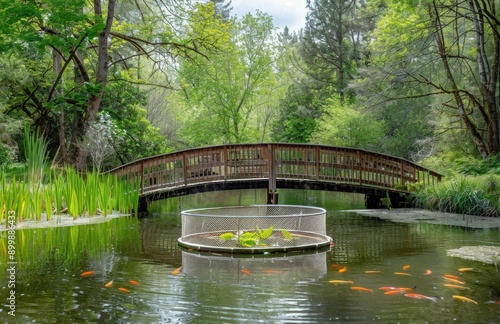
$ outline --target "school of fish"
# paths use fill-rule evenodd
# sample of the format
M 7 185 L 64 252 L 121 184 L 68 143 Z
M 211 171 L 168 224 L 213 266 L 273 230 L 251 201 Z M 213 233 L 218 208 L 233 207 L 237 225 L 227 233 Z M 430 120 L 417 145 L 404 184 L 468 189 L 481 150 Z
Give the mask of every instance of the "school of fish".
M 385 286 L 381 286 L 377 289 L 373 289 L 368 287 L 354 286 L 354 281 L 344 278 L 340 279 L 332 279 L 328 281 L 332 285 L 345 285 L 350 286 L 350 290 L 365 293 L 375 294 L 374 290 L 379 290 L 385 295 L 389 296 L 394 295 L 398 295 L 419 300 L 425 300 L 437 302 L 443 298 L 436 296 L 430 296 L 417 292 L 417 286 L 411 287 Z M 457 301 L 478 305 L 477 301 L 465 295 L 473 290 L 466 285 L 464 273 L 469 272 L 478 272 L 473 268 L 457 268 L 459 274 L 445 274 L 439 275 L 443 281 L 442 286 L 454 291 L 452 298 Z M 141 286 L 138 281 L 131 279 L 126 284 L 117 288 L 121 293 L 130 293 L 132 286 Z M 347 265 L 332 264 L 331 268 L 335 270 L 340 276 L 344 277 L 349 275 Z M 393 272 L 394 275 L 407 276 L 415 275 L 407 271 L 412 267 L 408 264 L 401 267 L 403 271 L 397 271 Z M 80 278 L 87 278 L 96 275 L 96 271 L 88 270 L 80 274 Z M 283 273 L 284 271 L 280 270 L 266 269 L 261 273 L 274 275 Z M 362 272 L 367 275 L 371 275 L 384 274 L 379 270 L 371 269 Z M 240 273 L 246 275 L 253 275 L 254 273 L 248 269 L 240 269 Z M 182 267 L 174 269 L 170 274 L 177 275 L 181 273 Z M 105 288 L 111 288 L 114 284 L 114 280 L 111 280 L 104 285 Z M 484 303 L 500 305 L 500 301 L 496 300 L 489 300 Z M 431 269 L 427 269 L 421 275 L 429 276 L 433 273 Z
M 473 291 L 470 287 L 466 286 L 466 277 L 463 273 L 470 272 L 479 272 L 473 268 L 457 268 L 458 274 L 450 274 L 436 275 L 433 277 L 443 281 L 441 286 L 451 290 L 453 300 L 478 305 L 477 301 L 465 295 Z M 397 295 L 413 299 L 431 301 L 436 303 L 444 298 L 437 296 L 431 296 L 418 292 L 417 286 L 410 287 L 386 286 L 382 286 L 377 289 L 387 296 Z M 354 280 L 346 278 L 348 274 L 346 265 L 332 264 L 331 268 L 342 275 L 342 279 L 332 279 L 327 282 L 336 285 L 349 285 L 351 290 L 369 293 L 374 293 L 374 288 L 358 286 L 354 286 Z M 402 271 L 396 271 L 391 274 L 402 276 L 415 276 L 420 275 L 425 276 L 429 276 L 433 274 L 432 270 L 426 269 L 422 274 L 410 273 L 411 265 L 407 264 L 402 266 Z M 364 270 L 363 273 L 369 275 L 382 274 L 382 271 L 374 269 Z M 500 305 L 500 301 L 494 300 L 489 300 L 484 303 Z M 383 278 L 387 279 L 387 276 Z

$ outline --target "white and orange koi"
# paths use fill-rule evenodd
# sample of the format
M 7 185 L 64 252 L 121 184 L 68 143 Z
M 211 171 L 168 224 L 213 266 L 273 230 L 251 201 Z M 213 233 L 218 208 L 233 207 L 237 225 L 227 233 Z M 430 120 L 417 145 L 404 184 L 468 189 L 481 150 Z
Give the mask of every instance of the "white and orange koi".
M 405 294 L 403 295 L 410 298 L 419 299 L 425 299 L 430 300 L 434 302 L 437 302 L 438 297 L 433 297 L 427 296 L 420 294 L 410 293 Z

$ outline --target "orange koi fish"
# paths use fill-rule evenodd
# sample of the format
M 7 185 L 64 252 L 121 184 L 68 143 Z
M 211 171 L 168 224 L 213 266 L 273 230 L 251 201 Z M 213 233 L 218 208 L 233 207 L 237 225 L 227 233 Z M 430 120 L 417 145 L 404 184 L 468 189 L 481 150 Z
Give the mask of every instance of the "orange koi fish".
M 375 270 L 367 270 L 366 269 L 365 274 L 376 274 L 381 273 L 381 271 Z
M 438 297 L 431 297 L 419 294 L 409 293 L 403 295 L 410 298 L 419 299 L 426 299 L 430 300 L 434 302 L 437 302 Z
M 428 269 L 427 269 L 425 273 L 425 275 L 429 275 L 432 274 L 432 271 Z
M 128 289 L 121 287 L 119 287 L 118 290 L 122 292 L 129 293 L 130 291 Z
M 453 298 L 464 301 L 476 304 L 478 304 L 477 302 L 467 297 L 458 295 L 453 295 Z
M 182 267 L 182 266 L 176 269 L 171 272 L 173 275 L 177 275 L 180 274 Z
M 460 272 L 475 271 L 475 269 L 473 268 L 459 268 L 458 271 Z
M 246 274 L 251 274 L 251 271 L 250 271 L 246 269 L 244 269 L 240 270 L 241 273 Z
M 407 291 L 405 290 L 392 290 L 388 291 L 386 291 L 385 290 L 384 295 L 394 295 L 407 293 Z
M 461 290 L 472 290 L 468 287 L 454 284 L 443 284 L 443 286 L 451 288 L 453 288 Z
M 353 281 L 343 280 L 330 280 L 329 283 L 338 284 L 353 284 Z
M 384 286 L 379 288 L 379 289 L 385 291 L 391 291 L 395 290 L 402 291 L 412 291 L 413 289 L 414 288 L 402 287 L 396 287 Z
M 460 277 L 456 275 L 448 274 L 444 274 L 443 277 L 453 279 L 459 279 Z
M 459 280 L 446 277 L 443 277 L 444 279 L 456 284 L 464 285 L 465 283 L 466 282 L 462 281 Z
M 105 285 L 106 288 L 108 288 L 112 286 L 113 282 L 113 280 L 112 280 L 106 284 Z
M 342 266 L 338 264 L 333 264 L 332 263 L 331 268 L 341 268 Z
M 130 283 L 135 286 L 139 286 L 140 285 L 137 281 L 133 280 L 129 280 Z
M 337 271 L 340 273 L 343 273 L 347 271 L 347 267 L 345 266 L 341 268 Z
M 93 271 L 86 271 L 80 274 L 82 275 L 79 276 L 83 277 L 87 277 L 95 274 L 95 272 Z
M 402 269 L 405 271 L 410 268 L 410 265 L 405 265 L 405 267 L 404 265 Z
M 403 272 L 395 272 L 393 273 L 397 275 L 412 276 L 411 274 Z
M 368 292 L 373 293 L 373 290 L 368 288 L 356 286 L 351 286 L 353 287 L 349 287 L 353 290 L 365 292 Z

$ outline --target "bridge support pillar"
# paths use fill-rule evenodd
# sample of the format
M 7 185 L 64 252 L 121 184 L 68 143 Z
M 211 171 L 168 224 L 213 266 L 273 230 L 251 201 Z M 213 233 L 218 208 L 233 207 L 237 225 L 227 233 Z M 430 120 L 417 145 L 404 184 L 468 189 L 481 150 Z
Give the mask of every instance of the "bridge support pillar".
M 278 204 L 278 193 L 274 190 L 268 190 L 267 196 L 267 200 L 266 204 Z
M 148 214 L 148 203 L 146 199 L 140 198 L 139 200 L 138 209 L 138 213 L 137 211 L 138 216 L 147 216 Z

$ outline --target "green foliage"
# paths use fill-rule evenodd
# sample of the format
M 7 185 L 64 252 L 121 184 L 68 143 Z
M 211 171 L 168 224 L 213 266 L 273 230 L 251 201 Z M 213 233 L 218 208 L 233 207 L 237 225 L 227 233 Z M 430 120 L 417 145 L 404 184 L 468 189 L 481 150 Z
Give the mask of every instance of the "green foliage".
M 380 148 L 380 142 L 384 139 L 384 135 L 383 131 L 384 123 L 374 118 L 370 114 L 360 112 L 354 104 L 341 104 L 338 95 L 329 99 L 323 108 L 324 112 L 318 123 L 317 131 L 313 135 L 313 142 L 321 144 L 337 146 L 351 147 L 375 150 Z
M 289 240 L 293 239 L 293 237 L 291 233 L 285 229 L 281 229 L 281 232 L 284 238 L 284 239 Z
M 224 233 L 219 236 L 222 240 L 227 241 L 228 241 L 234 238 L 235 236 L 235 234 L 231 232 L 228 232 Z
M 281 100 L 278 107 L 279 114 L 273 125 L 272 139 L 279 142 L 296 143 L 308 143 L 317 126 L 317 119 L 320 115 L 321 107 L 313 90 L 306 86 L 301 86 L 291 85 L 288 90 L 286 97 Z
M 193 36 L 216 37 L 219 47 L 217 51 L 206 52 L 207 59 L 199 57 L 182 62 L 180 85 L 184 91 L 188 108 L 183 136 L 190 145 L 195 146 L 220 143 L 239 143 L 259 140 L 263 137 L 262 132 L 264 124 L 268 123 L 271 113 L 267 108 L 276 82 L 273 67 L 273 26 L 271 16 L 258 11 L 255 17 L 247 13 L 240 21 L 233 20 L 228 22 L 217 19 L 192 19 L 188 29 Z M 202 16 L 209 14 L 213 16 L 213 8 L 199 8 Z
M 473 178 L 462 176 L 458 178 L 454 178 L 438 184 L 432 187 L 428 187 L 413 194 L 413 198 L 417 207 L 446 212 L 472 215 L 497 217 L 500 216 L 500 191 L 497 189 L 500 188 L 500 176 L 495 175 L 491 175 L 486 177 Z
M 144 157 L 165 153 L 169 150 L 166 145 L 165 139 L 160 133 L 158 129 L 152 126 L 146 117 L 146 111 L 142 108 L 145 103 L 146 97 L 146 93 L 138 88 L 128 84 L 119 83 L 108 86 L 105 92 L 105 98 L 103 98 L 104 113 L 111 117 L 109 134 L 114 152 L 114 156 L 108 157 L 104 162 L 103 170 Z M 106 149 L 111 150 L 111 146 Z
M 93 216 L 101 209 L 105 216 L 115 210 L 124 213 L 131 213 L 138 210 L 139 194 L 139 188 L 140 180 L 136 183 L 132 182 L 122 181 L 108 174 L 103 175 L 96 171 L 88 172 L 84 176 L 69 167 L 57 174 L 53 173 L 47 184 L 37 185 L 22 181 L 17 181 L 15 177 L 8 181 L 6 173 L 0 173 L 0 223 L 5 218 L 7 211 L 13 210 L 16 214 L 17 221 L 28 220 L 40 220 L 44 212 L 48 220 L 52 219 L 54 207 L 56 214 L 62 214 L 65 208 L 69 215 L 76 219 L 85 214 Z
M 28 182 L 33 185 L 40 185 L 42 182 L 44 174 L 44 170 L 47 166 L 49 157 L 48 156 L 48 145 L 44 137 L 37 131 L 33 133 L 29 132 L 28 128 L 25 128 L 24 135 L 24 152 L 26 160 L 28 177 Z

